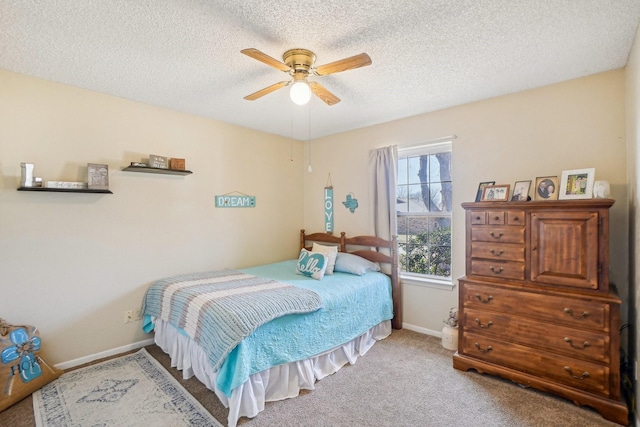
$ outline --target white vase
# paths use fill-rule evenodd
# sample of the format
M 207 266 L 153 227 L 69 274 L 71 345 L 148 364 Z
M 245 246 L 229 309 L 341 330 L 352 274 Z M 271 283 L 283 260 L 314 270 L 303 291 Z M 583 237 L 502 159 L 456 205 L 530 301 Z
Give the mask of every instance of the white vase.
M 458 328 L 453 327 L 445 325 L 442 331 L 442 346 L 447 349 L 457 351 L 458 347 Z
M 608 181 L 604 180 L 597 180 L 599 181 L 595 181 L 593 188 L 593 198 L 599 199 L 608 198 L 610 194 L 610 186 Z

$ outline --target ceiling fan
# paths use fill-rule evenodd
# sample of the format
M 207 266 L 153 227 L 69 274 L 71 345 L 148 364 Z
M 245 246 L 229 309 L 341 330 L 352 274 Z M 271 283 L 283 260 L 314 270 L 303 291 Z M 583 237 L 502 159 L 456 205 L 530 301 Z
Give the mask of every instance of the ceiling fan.
M 323 76 L 369 65 L 373 62 L 367 54 L 363 53 L 320 66 L 314 67 L 316 55 L 309 50 L 299 48 L 287 50 L 283 55 L 283 62 L 276 59 L 254 48 L 248 48 L 240 52 L 288 74 L 292 77 L 291 80 L 279 82 L 244 97 L 247 100 L 255 100 L 285 86 L 292 85 L 290 95 L 294 103 L 302 105 L 307 103 L 313 93 L 330 106 L 340 102 L 339 98 L 315 81 L 307 81 L 307 76 Z

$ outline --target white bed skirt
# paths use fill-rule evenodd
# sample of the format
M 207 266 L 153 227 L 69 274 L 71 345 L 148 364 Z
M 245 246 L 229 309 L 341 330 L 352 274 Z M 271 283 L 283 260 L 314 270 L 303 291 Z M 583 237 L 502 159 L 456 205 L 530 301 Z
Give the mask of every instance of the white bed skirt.
M 364 355 L 374 345 L 375 341 L 383 339 L 391 334 L 391 321 L 385 321 L 375 326 L 360 336 L 343 345 L 305 360 L 277 366 L 250 376 L 249 380 L 232 391 L 230 399 L 216 387 L 216 373 L 212 371 L 203 350 L 191 339 L 181 334 L 174 328 L 160 319 L 154 319 L 156 344 L 171 357 L 171 366 L 183 371 L 183 378 L 188 379 L 195 375 L 206 387 L 215 392 L 225 407 L 229 408 L 228 423 L 229 427 L 235 427 L 239 418 L 245 416 L 251 418 L 264 410 L 265 402 L 281 400 L 298 396 L 300 389 L 313 390 L 316 381 L 336 372 L 347 363 L 354 364 L 359 356 Z

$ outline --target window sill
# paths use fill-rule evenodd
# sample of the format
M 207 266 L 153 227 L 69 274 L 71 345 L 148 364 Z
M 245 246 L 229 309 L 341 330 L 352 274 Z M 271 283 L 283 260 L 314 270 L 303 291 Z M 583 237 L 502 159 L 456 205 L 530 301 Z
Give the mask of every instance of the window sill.
M 432 278 L 424 278 L 408 275 L 401 275 L 401 283 L 425 287 L 443 290 L 451 291 L 456 285 L 452 281 L 448 280 L 440 280 Z

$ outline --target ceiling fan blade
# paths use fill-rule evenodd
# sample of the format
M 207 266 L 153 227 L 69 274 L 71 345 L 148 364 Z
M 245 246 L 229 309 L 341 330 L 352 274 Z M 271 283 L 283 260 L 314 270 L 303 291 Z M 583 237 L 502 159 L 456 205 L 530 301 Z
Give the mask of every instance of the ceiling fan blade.
M 370 65 L 372 62 L 370 57 L 366 53 L 362 53 L 357 55 L 320 66 L 315 68 L 315 75 L 326 75 L 340 72 L 365 66 Z
M 313 93 L 329 106 L 331 106 L 341 101 L 340 99 L 330 92 L 325 88 L 321 85 L 316 82 L 312 81 L 308 82 L 311 89 Z
M 242 53 L 250 57 L 282 71 L 286 72 L 290 71 L 290 67 L 285 64 L 258 50 L 254 48 L 249 48 L 247 49 L 241 50 L 241 54 Z
M 287 81 L 284 81 L 277 83 L 267 87 L 249 95 L 244 97 L 244 99 L 252 101 L 257 99 L 285 86 L 286 86 L 291 82 Z

